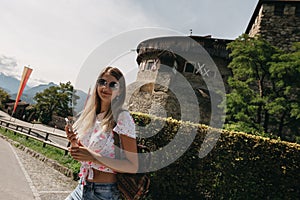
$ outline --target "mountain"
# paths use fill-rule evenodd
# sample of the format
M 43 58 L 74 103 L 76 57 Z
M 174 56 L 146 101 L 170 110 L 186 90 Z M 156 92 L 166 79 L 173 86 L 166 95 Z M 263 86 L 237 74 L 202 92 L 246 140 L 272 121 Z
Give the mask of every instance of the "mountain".
M 81 90 L 76 90 L 76 95 L 80 97 L 79 98 L 77 101 L 77 104 L 74 109 L 75 112 L 78 113 L 83 110 L 87 96 L 87 93 L 86 93 Z
M 0 88 L 4 89 L 6 91 L 10 94 L 17 93 L 19 88 L 20 80 L 17 79 L 17 78 L 10 76 L 8 76 L 0 72 Z M 27 86 L 26 85 L 25 90 L 31 88 Z
M 5 74 L 1 73 L 0 74 L 0 87 L 10 94 L 11 98 L 11 99 L 15 99 L 19 88 L 20 80 L 10 76 L 6 76 Z M 47 84 L 41 84 L 37 86 L 33 87 L 26 86 L 21 97 L 21 100 L 26 102 L 30 104 L 34 104 L 36 103 L 33 99 L 33 97 L 37 94 L 35 93 L 41 92 L 48 88 L 52 86 L 58 86 L 58 85 L 52 82 L 51 82 Z M 86 100 L 87 94 L 84 92 L 80 90 L 76 90 L 76 95 L 80 97 L 77 101 L 77 105 L 75 106 L 74 111 L 77 113 L 83 109 Z
M 33 99 L 33 98 L 36 94 L 37 93 L 41 92 L 48 88 L 52 86 L 57 86 L 59 85 L 52 83 L 54 82 L 51 82 L 47 84 L 41 84 L 37 86 L 30 88 L 24 90 L 22 96 L 21 95 L 21 100 L 26 102 L 30 104 L 34 104 L 36 103 Z M 17 93 L 13 93 L 15 94 L 10 94 L 12 99 L 15 99 L 17 95 Z
M 33 97 L 36 93 L 41 92 L 46 89 L 52 86 L 58 86 L 58 85 L 52 82 L 51 82 L 47 84 L 41 84 L 37 86 L 27 89 L 24 90 L 24 94 L 25 93 L 32 96 L 33 94 Z

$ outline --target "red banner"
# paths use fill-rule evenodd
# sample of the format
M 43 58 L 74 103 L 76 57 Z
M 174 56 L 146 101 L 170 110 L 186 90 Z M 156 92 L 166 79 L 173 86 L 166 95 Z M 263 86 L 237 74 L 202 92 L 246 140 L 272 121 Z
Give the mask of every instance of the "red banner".
M 13 113 L 14 113 L 16 109 L 21 96 L 24 89 L 31 73 L 32 71 L 32 69 L 25 66 L 24 67 L 22 77 L 21 79 L 19 88 L 16 99 L 13 110 L 12 114 Z

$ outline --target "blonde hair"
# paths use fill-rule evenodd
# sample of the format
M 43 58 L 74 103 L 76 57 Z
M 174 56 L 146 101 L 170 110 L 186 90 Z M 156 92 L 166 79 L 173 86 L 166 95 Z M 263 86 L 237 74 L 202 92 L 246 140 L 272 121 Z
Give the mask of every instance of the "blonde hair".
M 121 71 L 117 68 L 108 66 L 100 74 L 97 79 L 97 80 L 103 77 L 104 74 L 108 74 L 116 78 L 119 82 L 120 87 L 119 88 L 119 93 L 120 93 L 117 97 L 113 99 L 106 113 L 101 122 L 102 127 L 103 127 L 107 130 L 112 130 L 116 123 L 118 114 L 120 113 L 125 100 L 126 90 L 126 86 L 124 77 Z M 101 99 L 97 92 L 97 82 L 87 102 L 85 107 L 80 116 L 76 121 L 73 126 L 80 138 L 92 128 L 93 128 L 96 118 L 97 114 L 99 114 L 101 110 Z

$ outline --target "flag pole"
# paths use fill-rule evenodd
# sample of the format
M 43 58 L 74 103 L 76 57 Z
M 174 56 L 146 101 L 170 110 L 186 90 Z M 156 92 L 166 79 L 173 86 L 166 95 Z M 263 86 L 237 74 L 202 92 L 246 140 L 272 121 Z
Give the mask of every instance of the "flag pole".
M 28 67 L 24 66 L 24 67 L 21 80 L 20 79 L 20 84 L 16 98 L 15 102 L 11 116 L 12 119 L 14 113 L 15 113 L 17 106 L 21 96 L 22 96 L 23 91 L 25 88 L 27 82 L 29 78 L 32 71 L 32 69 Z

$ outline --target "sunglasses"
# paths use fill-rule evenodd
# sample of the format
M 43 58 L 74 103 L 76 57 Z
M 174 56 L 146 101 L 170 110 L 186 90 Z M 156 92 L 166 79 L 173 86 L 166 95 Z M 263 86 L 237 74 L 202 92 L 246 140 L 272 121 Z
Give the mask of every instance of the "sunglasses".
M 106 80 L 102 79 L 98 79 L 97 82 L 98 85 L 101 86 L 105 86 L 109 85 L 108 86 L 111 90 L 115 90 L 119 89 L 119 83 L 112 81 L 114 82 L 107 82 Z

